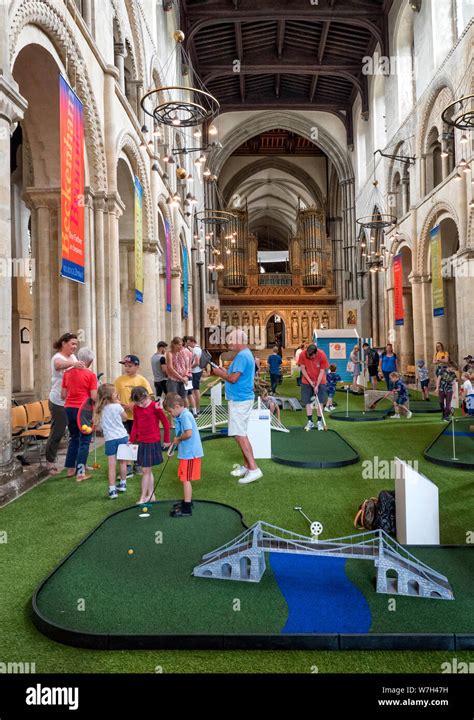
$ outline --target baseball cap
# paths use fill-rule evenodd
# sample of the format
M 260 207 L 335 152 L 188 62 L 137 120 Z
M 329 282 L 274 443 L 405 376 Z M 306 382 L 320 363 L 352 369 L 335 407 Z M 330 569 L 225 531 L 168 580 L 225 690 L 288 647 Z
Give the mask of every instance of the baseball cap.
M 473 361 L 473 357 L 472 355 L 468 355 L 463 358 L 465 360 L 471 361 L 472 359 Z
M 140 365 L 140 362 L 139 358 L 135 355 L 126 355 L 121 362 L 120 360 L 119 364 L 131 363 L 136 365 Z
M 306 354 L 309 356 L 311 356 L 317 352 L 317 345 L 314 343 L 310 343 L 307 348 L 306 350 Z

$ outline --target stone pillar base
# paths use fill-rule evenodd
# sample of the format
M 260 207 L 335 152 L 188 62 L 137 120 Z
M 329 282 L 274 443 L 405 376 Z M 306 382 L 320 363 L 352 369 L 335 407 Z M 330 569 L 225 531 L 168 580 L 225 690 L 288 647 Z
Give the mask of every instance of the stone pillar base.
M 39 467 L 36 465 L 30 467 L 26 466 L 24 467 L 15 461 L 12 465 L 10 469 L 0 472 L 0 508 L 29 490 L 42 481 L 49 475 L 45 467 Z

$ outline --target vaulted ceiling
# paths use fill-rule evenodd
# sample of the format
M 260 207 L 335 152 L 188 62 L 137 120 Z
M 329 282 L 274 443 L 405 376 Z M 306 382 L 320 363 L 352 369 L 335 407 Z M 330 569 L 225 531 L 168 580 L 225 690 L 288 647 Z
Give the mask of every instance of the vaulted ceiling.
M 367 76 L 362 73 L 364 57 L 372 54 L 379 43 L 383 54 L 388 54 L 388 38 L 387 15 L 393 0 L 256 0 L 181 0 L 182 25 L 186 35 L 187 49 L 200 78 L 221 103 L 221 111 L 280 109 L 319 110 L 336 114 L 345 124 L 349 142 L 352 141 L 352 115 L 350 111 L 357 94 L 361 96 L 363 113 L 368 113 L 368 91 Z

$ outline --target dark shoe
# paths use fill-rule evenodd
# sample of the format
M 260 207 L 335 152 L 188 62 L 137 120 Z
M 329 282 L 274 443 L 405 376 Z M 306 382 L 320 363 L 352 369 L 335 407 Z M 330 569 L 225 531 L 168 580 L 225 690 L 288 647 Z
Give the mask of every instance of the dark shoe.
M 180 501 L 173 504 L 173 509 L 180 508 L 182 507 L 182 501 Z M 194 506 L 194 504 L 192 500 L 191 502 L 191 508 L 195 507 Z
M 186 511 L 183 510 L 183 508 L 179 507 L 174 509 L 174 510 L 170 512 L 170 516 L 175 517 L 191 517 L 192 515 L 192 510 Z

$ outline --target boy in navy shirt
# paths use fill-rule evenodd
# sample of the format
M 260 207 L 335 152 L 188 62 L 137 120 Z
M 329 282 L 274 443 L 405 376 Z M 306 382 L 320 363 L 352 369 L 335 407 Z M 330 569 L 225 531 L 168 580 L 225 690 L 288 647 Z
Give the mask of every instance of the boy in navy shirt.
M 339 374 L 336 373 L 337 368 L 335 364 L 331 364 L 329 367 L 329 372 L 327 372 L 327 386 L 328 400 L 326 404 L 325 411 L 330 412 L 335 409 L 335 404 L 334 406 L 333 400 L 336 390 L 336 386 L 337 382 L 341 382 L 341 378 Z
M 392 385 L 392 389 L 384 396 L 386 397 L 397 394 L 393 401 L 395 413 L 392 417 L 398 419 L 401 417 L 400 413 L 403 409 L 403 414 L 405 414 L 407 419 L 412 418 L 412 413 L 407 406 L 408 400 L 409 399 L 407 387 L 397 372 L 392 372 L 389 376 Z
M 175 421 L 175 431 L 176 435 L 173 441 L 173 447 L 178 447 L 178 455 L 179 461 L 178 476 L 183 484 L 184 498 L 182 502 L 174 506 L 170 514 L 173 517 L 190 517 L 192 513 L 192 481 L 201 480 L 201 459 L 203 451 L 198 428 L 194 416 L 185 406 L 185 400 L 176 393 L 168 393 L 166 400 L 166 406 Z

